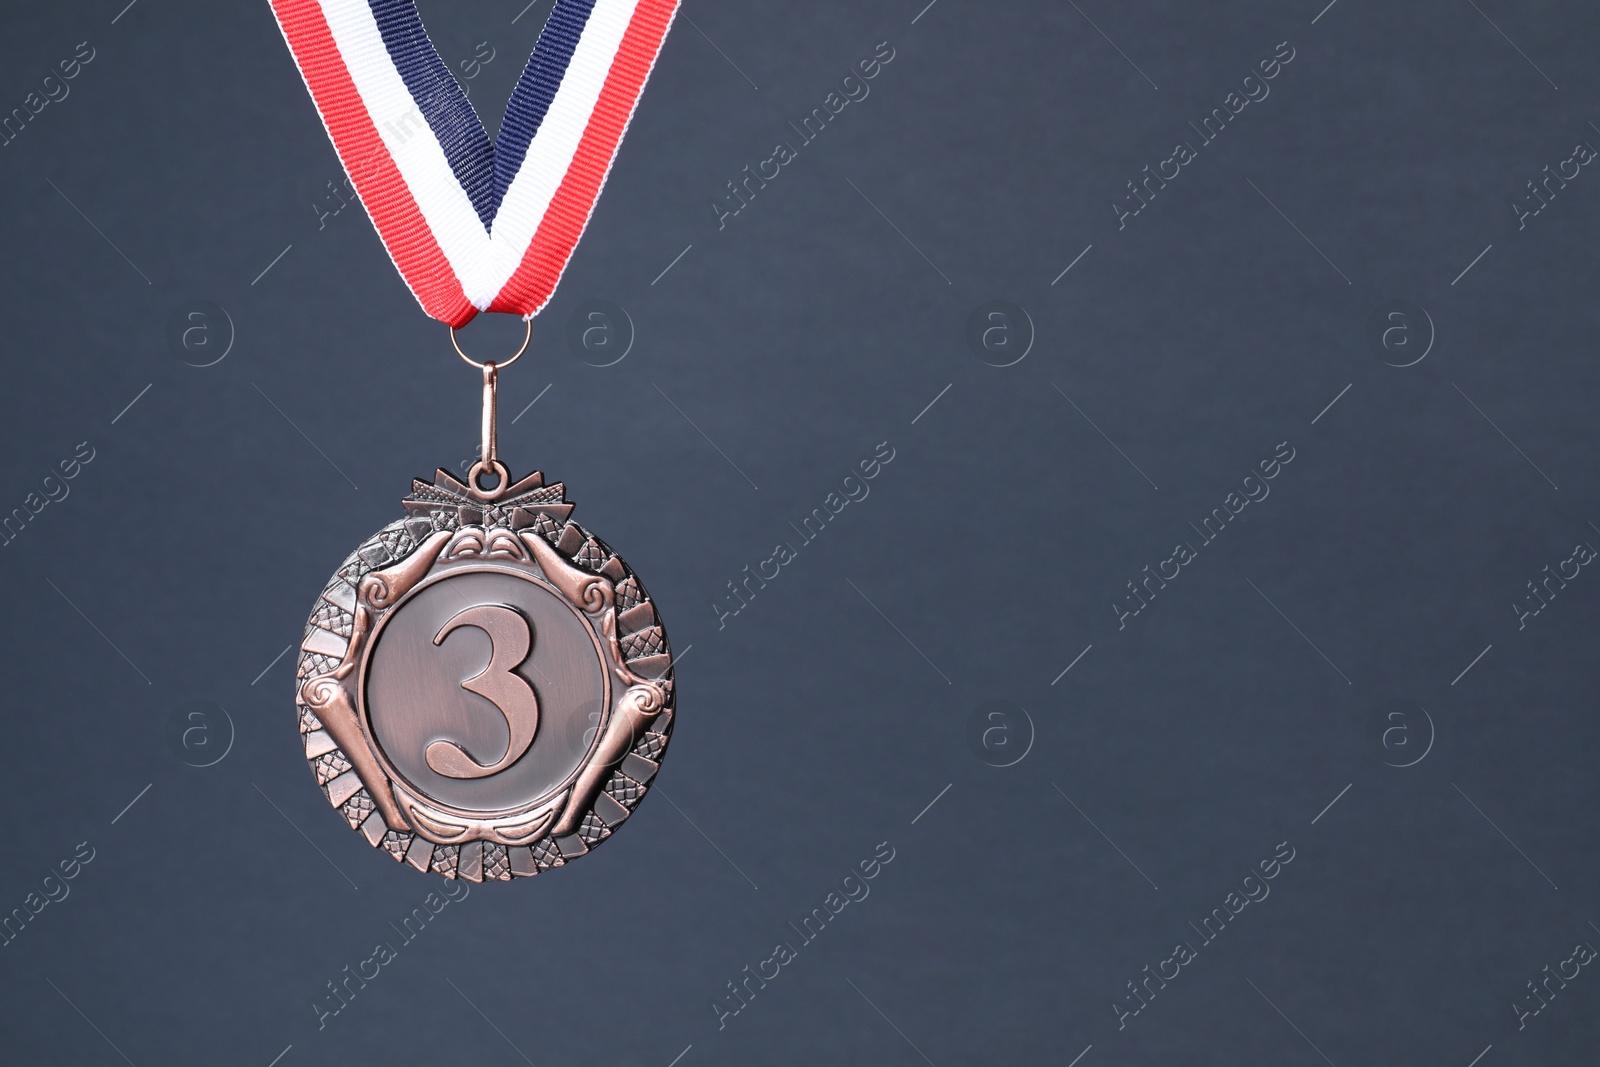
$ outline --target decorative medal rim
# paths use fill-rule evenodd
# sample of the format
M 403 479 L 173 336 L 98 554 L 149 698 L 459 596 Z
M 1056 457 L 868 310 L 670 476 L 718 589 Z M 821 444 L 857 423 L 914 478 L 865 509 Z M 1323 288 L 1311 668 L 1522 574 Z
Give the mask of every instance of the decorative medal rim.
M 417 479 L 403 505 L 408 516 L 383 527 L 359 545 L 333 574 L 311 612 L 298 659 L 296 698 L 306 759 L 330 803 L 374 846 L 420 870 L 477 881 L 530 877 L 584 854 L 615 831 L 648 792 L 672 733 L 676 699 L 670 645 L 655 605 L 635 572 L 606 544 L 574 520 L 561 482 L 546 487 L 539 472 L 515 483 L 507 476 L 493 492 L 472 487 L 440 469 L 433 484 Z M 365 699 L 367 659 L 383 624 L 419 589 L 464 571 L 459 562 L 478 570 L 512 571 L 562 598 L 597 639 L 607 692 L 602 721 L 576 774 L 554 791 L 506 813 L 450 811 L 393 774 L 372 735 Z M 339 744 L 335 732 L 360 744 Z

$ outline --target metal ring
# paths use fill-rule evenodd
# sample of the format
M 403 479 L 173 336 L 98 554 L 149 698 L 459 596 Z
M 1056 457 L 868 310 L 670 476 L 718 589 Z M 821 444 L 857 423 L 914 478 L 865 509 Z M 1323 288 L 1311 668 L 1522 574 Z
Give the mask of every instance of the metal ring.
M 468 474 L 467 483 L 469 492 L 475 499 L 486 502 L 494 502 L 511 487 L 512 479 L 508 468 L 500 460 L 496 459 L 486 463 L 481 460 L 474 464 Z M 479 478 L 486 475 L 495 475 L 499 480 L 492 489 L 482 489 L 479 483 Z
M 526 333 L 522 344 L 513 356 L 503 362 L 499 362 L 495 364 L 497 368 L 502 370 L 514 363 L 526 352 L 531 342 L 532 328 L 532 318 L 526 320 Z M 457 338 L 455 327 L 450 326 L 450 333 L 452 344 L 458 355 L 469 365 L 481 370 L 485 364 L 474 361 L 462 349 Z

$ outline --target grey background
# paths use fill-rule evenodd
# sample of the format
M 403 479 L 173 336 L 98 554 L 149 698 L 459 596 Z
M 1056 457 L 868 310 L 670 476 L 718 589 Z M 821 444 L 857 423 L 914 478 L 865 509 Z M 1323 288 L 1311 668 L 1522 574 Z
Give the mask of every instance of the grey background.
M 679 651 L 679 730 L 657 791 L 612 843 L 549 878 L 471 888 L 322 1030 L 312 1004 L 436 886 L 352 835 L 306 775 L 295 730 L 289 655 L 317 589 L 349 549 L 395 515 L 410 478 L 471 455 L 477 387 L 398 280 L 365 216 L 353 207 L 319 224 L 316 202 L 342 173 L 265 4 L 97 0 L 8 6 L 0 17 L 1 114 L 87 39 L 96 57 L 0 154 L 6 347 L 0 512 L 16 507 L 84 440 L 96 457 L 1 553 L 7 732 L 0 777 L 7 829 L 0 912 L 19 907 L 84 840 L 95 858 L 0 954 L 0 1045 L 6 1062 L 96 1064 L 734 1064 L 1575 1064 L 1600 1040 L 1599 979 L 1586 970 L 1519 1031 L 1513 1002 L 1597 930 L 1595 661 L 1600 595 L 1587 569 L 1520 630 L 1514 601 L 1597 530 L 1593 277 L 1600 180 L 1588 168 L 1519 232 L 1510 203 L 1595 130 L 1600 17 L 1577 0 L 1158 3 L 689 3 L 667 46 L 586 239 L 504 393 L 507 460 L 566 481 L 583 520 L 647 579 Z M 549 4 L 431 1 L 422 12 L 453 67 L 487 39 L 497 55 L 470 87 L 494 122 Z M 710 202 L 883 40 L 896 52 L 871 89 L 721 231 Z M 1297 52 L 1270 89 L 1121 231 L 1109 205 L 1284 40 Z M 896 852 L 870 889 L 720 1031 L 712 1003 L 884 841 Z M 1124 630 L 1111 604 L 1285 440 L 1295 461 Z M 885 440 L 896 459 L 751 605 L 719 626 L 714 602 Z M 1296 859 L 1123 1030 L 1112 1005 L 1283 841 Z M 625 307 L 638 336 L 628 359 L 602 370 L 573 354 L 566 323 L 596 298 Z M 1021 363 L 996 369 L 967 344 L 969 317 L 997 298 L 1025 307 L 1037 338 Z M 1410 368 L 1367 338 L 1375 311 L 1400 298 L 1425 307 L 1438 337 Z M 201 370 L 166 328 L 201 299 L 224 307 L 237 336 L 226 360 Z M 1017 713 L 975 750 L 986 701 L 1026 708 L 1033 741 Z M 184 747 L 184 708 L 222 707 Z M 510 325 L 468 331 L 485 349 L 508 342 Z

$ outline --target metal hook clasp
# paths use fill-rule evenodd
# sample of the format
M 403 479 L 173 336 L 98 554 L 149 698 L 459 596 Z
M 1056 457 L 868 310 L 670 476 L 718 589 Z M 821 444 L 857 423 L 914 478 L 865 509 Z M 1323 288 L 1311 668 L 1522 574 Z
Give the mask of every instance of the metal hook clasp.
M 498 459 L 497 424 L 497 391 L 499 366 L 491 361 L 481 365 L 483 384 L 481 448 L 481 458 L 468 472 L 467 487 L 474 497 L 487 501 L 495 500 L 510 487 L 511 479 L 508 468 Z M 497 480 L 492 488 L 483 488 L 480 479 L 493 475 Z
M 481 370 L 483 378 L 482 445 L 480 459 L 469 471 L 467 481 L 469 491 L 477 499 L 488 502 L 498 499 L 512 485 L 508 469 L 499 461 L 497 453 L 497 420 L 496 411 L 498 372 L 519 360 L 530 346 L 532 334 L 532 318 L 525 319 L 525 336 L 520 346 L 510 358 L 498 363 L 492 361 L 480 363 L 472 359 L 462 348 L 454 326 L 449 327 L 452 346 L 460 357 L 470 366 Z M 496 479 L 495 486 L 486 489 L 480 483 L 480 479 L 492 476 Z

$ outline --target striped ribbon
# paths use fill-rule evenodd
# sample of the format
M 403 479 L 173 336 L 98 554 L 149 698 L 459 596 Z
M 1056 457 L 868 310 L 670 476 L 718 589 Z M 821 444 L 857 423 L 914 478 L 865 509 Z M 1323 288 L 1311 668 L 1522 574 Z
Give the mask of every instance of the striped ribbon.
M 585 229 L 676 11 L 680 0 L 557 0 L 509 102 L 499 135 L 491 141 L 474 108 L 429 39 L 412 0 L 270 0 L 277 19 L 342 162 L 398 270 L 429 316 L 461 327 L 482 310 L 532 317 L 548 302 Z

